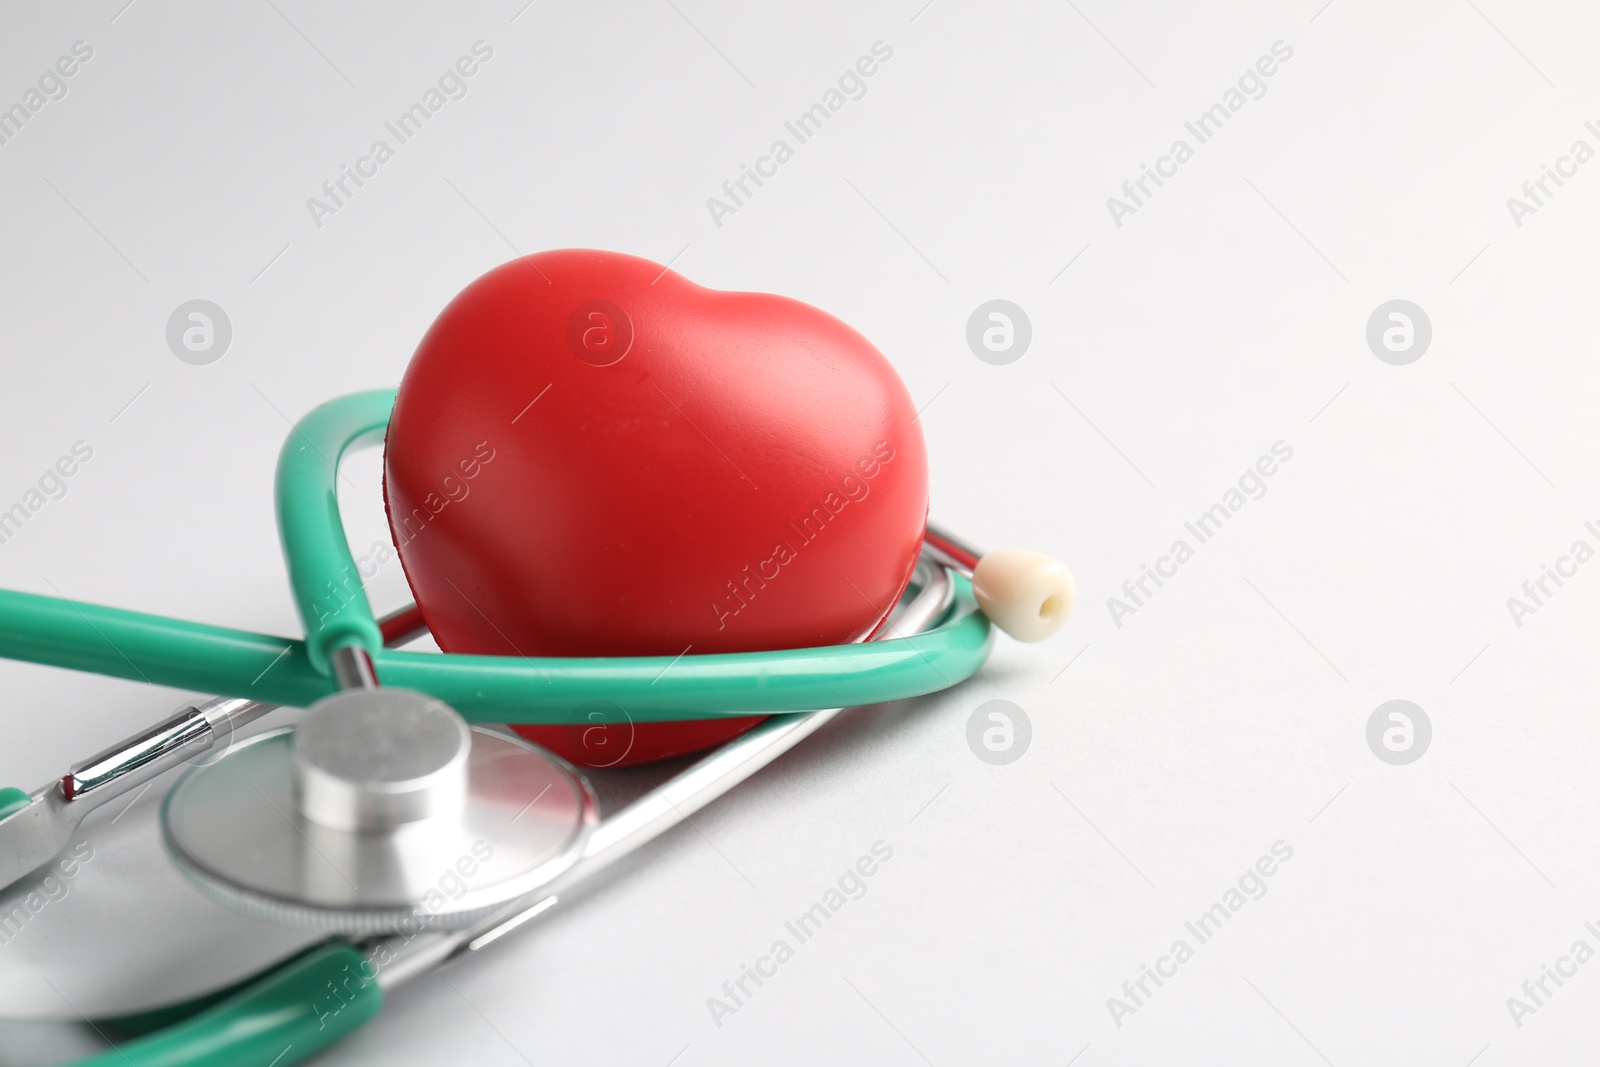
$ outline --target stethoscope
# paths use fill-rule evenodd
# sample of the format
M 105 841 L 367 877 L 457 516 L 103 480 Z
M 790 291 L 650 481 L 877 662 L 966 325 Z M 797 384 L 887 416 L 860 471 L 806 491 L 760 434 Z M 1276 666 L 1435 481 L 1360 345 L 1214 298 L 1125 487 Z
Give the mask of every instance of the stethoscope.
M 929 525 L 912 580 L 884 626 L 868 641 L 837 647 L 679 657 L 537 658 L 405 652 L 397 648 L 427 630 L 415 605 L 378 619 L 367 600 L 338 515 L 336 484 L 341 459 L 381 439 L 395 394 L 377 390 L 338 398 L 315 409 L 294 427 L 280 457 L 276 485 L 279 523 L 290 580 L 308 635 L 299 641 L 20 592 L 0 591 L 0 656 L 227 696 L 196 703 L 89 759 L 36 791 L 0 790 L 0 888 L 21 882 L 69 848 L 86 814 L 183 766 L 160 811 L 166 854 L 188 882 L 211 900 L 249 916 L 328 936 L 236 985 L 148 1017 L 161 1025 L 88 1062 L 131 1065 L 190 1063 L 285 1065 L 317 1053 L 375 1016 L 386 990 L 443 963 L 477 952 L 547 911 L 582 883 L 716 798 L 851 706 L 891 701 L 942 690 L 974 675 L 992 648 L 991 621 L 1020 640 L 1040 640 L 1058 629 L 1073 603 L 1072 576 L 1055 560 L 1020 549 L 981 553 Z M 591 782 L 572 766 L 493 723 L 583 723 L 595 701 L 609 701 L 637 723 L 769 713 L 770 717 L 602 821 Z M 278 705 L 310 706 L 298 725 L 236 737 Z M 331 619 L 329 589 L 345 590 Z

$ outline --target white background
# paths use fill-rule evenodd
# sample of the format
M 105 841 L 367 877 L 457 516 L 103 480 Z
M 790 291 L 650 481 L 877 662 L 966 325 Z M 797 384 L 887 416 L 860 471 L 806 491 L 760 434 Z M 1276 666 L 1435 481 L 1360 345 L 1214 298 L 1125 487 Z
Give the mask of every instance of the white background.
M 1505 1002 L 1600 920 L 1600 731 L 1593 714 L 1600 564 L 1590 565 L 1517 628 L 1505 602 L 1599 518 L 1593 312 L 1600 163 L 1589 164 L 1518 228 L 1505 203 L 1600 117 L 1596 17 L 1583 5 L 1447 0 L 1208 4 L 810 3 L 786 9 L 703 0 L 419 5 L 112 1 L 0 13 L 0 103 L 9 105 L 79 39 L 95 56 L 0 154 L 0 509 L 80 439 L 95 457 L 0 553 L 0 584 L 247 628 L 297 632 L 272 522 L 271 469 L 289 420 L 336 393 L 394 384 L 431 317 L 471 278 L 521 251 L 591 245 L 655 258 L 705 285 L 794 295 L 851 322 L 892 358 L 925 415 L 936 517 L 981 545 L 1022 544 L 1059 555 L 1077 572 L 1081 603 L 1062 635 L 1037 648 L 1003 642 L 978 678 L 937 698 L 853 713 L 643 853 L 614 880 L 471 964 L 403 987 L 377 1022 L 325 1058 L 328 1064 L 680 1063 L 1484 1064 L 1572 1062 L 1592 1051 L 1600 962 L 1587 965 L 1519 1028 Z M 181 694 L 9 663 L 0 667 L 0 781 L 28 788 L 174 706 Z M 344 209 L 317 228 L 304 203 L 480 39 L 494 58 Z M 716 227 L 704 203 L 880 39 L 894 58 L 748 205 Z M 755 998 L 718 1028 L 705 1005 L 880 838 L 895 857 Z M 1281 439 L 1294 459 L 1138 613 L 1115 626 L 1105 602 Z M 1119 1028 L 1106 1004 L 1279 839 L 1294 856 L 1211 943 Z M 1116 227 L 1105 202 L 1281 39 L 1294 55 L 1145 207 Z M 164 342 L 168 314 L 193 297 L 216 301 L 233 320 L 232 348 L 210 367 L 182 364 Z M 1373 308 L 1396 297 L 1419 303 L 1433 321 L 1432 347 L 1408 367 L 1379 362 L 1363 336 Z M 963 338 L 970 311 L 997 296 L 1028 310 L 1034 343 L 1010 366 L 980 363 Z M 1409 767 L 1384 764 L 1366 745 L 1367 717 L 1395 697 L 1416 701 L 1433 722 L 1432 747 Z M 1026 709 L 1034 741 L 1020 762 L 990 767 L 967 749 L 967 717 L 993 697 Z M 358 550 L 384 536 L 374 457 L 347 505 Z M 373 584 L 380 609 L 406 597 L 392 564 Z

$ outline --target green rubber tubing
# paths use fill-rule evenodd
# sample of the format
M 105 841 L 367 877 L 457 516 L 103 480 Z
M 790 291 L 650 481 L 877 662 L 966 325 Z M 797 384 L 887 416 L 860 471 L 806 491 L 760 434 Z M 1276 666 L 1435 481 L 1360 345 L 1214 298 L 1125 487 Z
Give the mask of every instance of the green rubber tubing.
M 15 811 L 27 806 L 31 801 L 31 795 L 19 789 L 11 787 L 2 787 L 0 791 L 0 820 Z
M 0 590 L 0 656 L 194 691 L 303 707 L 336 690 L 325 657 L 342 643 L 366 646 L 384 684 L 423 691 L 449 704 L 471 721 L 534 724 L 591 724 L 595 701 L 610 702 L 635 722 L 681 721 L 876 703 L 918 696 L 950 687 L 977 672 L 993 645 L 991 625 L 976 607 L 968 580 L 957 575 L 955 603 L 936 627 L 920 635 L 834 647 L 674 657 L 552 658 L 413 653 L 384 649 L 344 536 L 336 499 L 337 462 L 351 447 L 378 439 L 395 395 L 386 389 L 338 398 L 315 409 L 296 426 L 281 455 L 277 491 L 281 531 L 296 599 L 313 641 L 301 641 L 23 592 Z
M 351 945 L 335 941 L 307 951 L 219 1002 L 174 1025 L 117 1045 L 100 1055 L 79 1062 L 78 1067 L 289 1067 L 325 1050 L 378 1015 L 384 999 L 370 962 Z
M 307 634 L 306 647 L 312 664 L 320 673 L 331 673 L 328 656 L 343 645 L 358 644 L 375 656 L 384 644 L 345 536 L 337 498 L 337 468 L 346 450 L 381 441 L 396 397 L 394 390 L 376 390 L 344 396 L 320 405 L 295 424 L 281 451 L 276 473 L 275 492 L 279 530 L 292 589 Z

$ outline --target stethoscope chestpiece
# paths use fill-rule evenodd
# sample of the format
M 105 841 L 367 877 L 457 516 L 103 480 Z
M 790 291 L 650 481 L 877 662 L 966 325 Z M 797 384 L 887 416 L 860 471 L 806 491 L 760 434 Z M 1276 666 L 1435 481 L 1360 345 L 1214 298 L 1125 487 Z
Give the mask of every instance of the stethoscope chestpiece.
M 168 794 L 162 811 L 163 841 L 176 866 L 201 892 L 225 905 L 273 923 L 355 935 L 464 927 L 529 894 L 564 872 L 579 858 L 599 815 L 589 784 L 566 764 L 522 739 L 467 723 L 447 705 L 423 694 L 393 687 L 341 691 L 314 704 L 298 727 L 258 735 L 231 748 L 214 762 L 190 768 Z

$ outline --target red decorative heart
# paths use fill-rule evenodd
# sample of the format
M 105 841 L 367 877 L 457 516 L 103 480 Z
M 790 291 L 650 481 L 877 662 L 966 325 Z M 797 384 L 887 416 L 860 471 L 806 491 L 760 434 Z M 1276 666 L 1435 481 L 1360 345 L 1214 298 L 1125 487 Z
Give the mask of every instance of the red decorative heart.
M 447 651 L 532 656 L 678 655 L 816 646 L 856 641 L 878 628 L 911 576 L 927 515 L 926 454 L 910 396 L 887 360 L 859 333 L 816 308 L 775 295 L 708 290 L 650 261 L 610 252 L 565 249 L 526 257 L 487 272 L 453 300 L 426 334 L 402 381 L 385 444 L 385 498 L 393 537 L 413 591 L 438 644 Z M 520 732 L 579 765 L 610 766 L 666 758 L 719 742 L 760 721 L 755 718 L 633 725 L 623 709 L 596 704 L 588 726 L 519 727 Z

